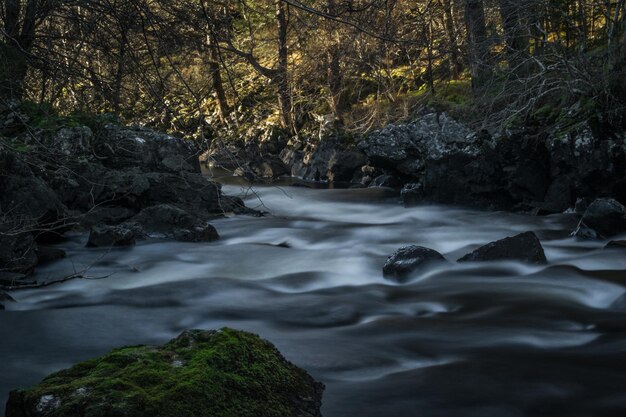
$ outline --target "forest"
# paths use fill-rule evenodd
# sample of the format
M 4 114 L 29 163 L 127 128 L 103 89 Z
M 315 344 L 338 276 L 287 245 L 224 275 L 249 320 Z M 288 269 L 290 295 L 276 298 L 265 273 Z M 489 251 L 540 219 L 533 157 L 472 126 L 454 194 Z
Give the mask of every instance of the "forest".
M 490 126 L 508 127 L 526 123 L 568 123 L 565 119 L 598 115 L 616 127 L 623 125 L 624 9 L 624 1 L 598 0 L 470 0 L 410 1 L 406 0 L 248 1 L 106 1 L 4 0 L 2 10 L 2 40 L 0 78 L 2 100 L 21 99 L 38 107 L 39 112 L 80 113 L 114 113 L 126 120 L 205 140 L 211 129 L 241 132 L 253 124 L 276 123 L 292 135 L 317 125 L 315 115 L 335 115 L 350 132 L 362 133 L 392 122 L 408 120 L 425 106 Z
M 0 0 L 0 417 L 613 417 L 626 415 L 626 54 L 626 0 Z

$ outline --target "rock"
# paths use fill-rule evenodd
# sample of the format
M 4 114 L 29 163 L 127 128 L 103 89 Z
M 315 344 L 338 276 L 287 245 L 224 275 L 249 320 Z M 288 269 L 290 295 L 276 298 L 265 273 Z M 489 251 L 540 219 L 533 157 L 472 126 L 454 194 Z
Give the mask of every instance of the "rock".
M 167 237 L 172 237 L 176 240 L 187 242 L 209 242 L 219 239 L 219 235 L 213 226 L 209 224 L 205 221 L 175 206 L 166 204 L 161 204 L 144 209 L 136 216 L 129 220 L 126 224 L 139 230 L 145 235 L 155 234 L 153 233 L 161 234 Z
M 100 417 L 105 416 L 128 417 L 257 417 L 320 417 L 321 399 L 324 387 L 305 372 L 287 361 L 273 345 L 249 333 L 225 328 L 218 331 L 189 330 L 167 343 L 159 347 L 142 346 L 126 347 L 114 350 L 105 356 L 84 362 L 49 376 L 38 385 L 27 389 L 11 391 L 6 408 L 6 417 Z
M 597 199 L 591 203 L 583 215 L 579 224 L 578 230 L 591 229 L 596 233 L 598 238 L 607 238 L 621 234 L 626 232 L 626 208 L 614 199 L 606 198 Z M 580 236 L 575 231 L 575 236 Z
M 429 248 L 414 245 L 403 247 L 399 249 L 390 256 L 383 267 L 383 277 L 401 282 L 407 279 L 415 271 L 429 263 L 445 261 L 445 258 L 439 253 Z
M 535 233 L 531 232 L 527 232 L 492 242 L 477 249 L 459 259 L 458 262 L 476 262 L 489 261 L 512 260 L 538 264 L 542 264 L 547 262 L 543 248 Z
M 64 250 L 58 248 L 46 246 L 39 245 L 36 249 L 36 253 L 38 260 L 38 264 L 42 264 L 52 262 L 59 259 L 65 258 L 66 254 Z
M 416 205 L 420 203 L 424 200 L 424 189 L 423 184 L 419 183 L 410 183 L 403 186 L 401 193 L 401 198 L 405 207 L 410 207 Z
M 89 247 L 103 247 L 124 246 L 135 245 L 136 234 L 133 229 L 124 225 L 109 226 L 104 225 L 92 227 L 86 246 Z
M 189 229 L 201 224 L 200 220 L 186 211 L 178 207 L 168 204 L 160 204 L 143 209 L 137 216 L 132 218 L 129 222 L 138 224 L 149 233 L 170 233 L 177 228 L 185 228 Z
M 369 187 L 379 187 L 394 188 L 398 188 L 401 184 L 397 177 L 392 175 L 384 174 L 375 178 L 369 183 Z
M 126 207 L 121 207 L 96 207 L 84 214 L 81 220 L 81 224 L 83 227 L 90 228 L 95 225 L 99 224 L 112 225 L 119 224 L 129 219 L 137 214 L 137 211 Z
M 605 249 L 626 249 L 626 240 L 614 240 L 616 241 L 611 241 L 605 245 Z
M 173 235 L 175 240 L 183 242 L 211 242 L 219 239 L 219 235 L 216 229 L 210 224 L 207 224 L 202 226 L 195 226 L 189 229 L 178 229 L 174 230 Z
M 140 167 L 142 171 L 179 173 L 183 172 L 200 173 L 200 166 L 198 158 L 199 153 L 192 142 L 183 140 L 164 133 L 157 132 L 146 128 L 121 127 L 110 123 L 99 136 L 93 139 L 93 151 L 103 165 L 110 169 L 117 170 L 125 168 Z
M 568 129 L 565 133 L 556 133 L 550 136 L 546 142 L 550 157 L 550 173 L 553 178 L 567 177 L 575 198 L 587 198 L 592 200 L 600 196 L 610 195 L 618 197 L 616 185 L 625 179 L 626 157 L 625 153 L 626 145 L 624 136 L 619 137 L 596 131 L 589 121 L 580 122 L 576 127 Z
M 28 164 L 23 160 L 22 156 L 10 151 L 3 151 L 0 147 L 0 203 L 3 213 L 10 213 L 10 221 L 19 223 L 26 229 L 37 230 L 37 240 L 42 242 L 49 238 L 53 240 L 55 236 L 63 233 L 68 227 L 66 223 L 69 217 L 67 210 L 55 193 L 42 178 L 38 177 Z
M 70 156 L 89 155 L 91 151 L 93 132 L 88 126 L 79 126 L 78 127 L 64 128 L 60 129 L 54 134 L 49 142 L 50 144 L 50 148 L 56 153 L 60 153 L 66 156 Z
M 11 302 L 15 301 L 10 295 L 5 292 L 1 290 L 0 291 L 0 310 L 4 310 L 5 309 L 4 304 L 7 302 Z
M 375 166 L 396 171 L 402 174 L 411 176 L 423 171 L 426 158 L 437 159 L 451 152 L 463 150 L 469 154 L 476 155 L 478 151 L 469 129 L 446 115 L 433 113 L 422 117 L 410 124 L 389 125 L 382 129 L 374 132 L 358 143 L 358 148 L 364 152 L 370 162 Z
M 13 287 L 17 287 L 25 285 L 33 284 L 35 281 L 28 280 L 28 276 L 24 274 L 12 272 L 4 271 L 0 271 L 0 286 L 7 288 Z
M 574 206 L 573 197 L 571 186 L 570 179 L 566 177 L 559 177 L 553 181 L 547 191 L 543 202 L 537 205 L 540 208 L 549 213 L 561 213 Z
M 0 226 L 0 271 L 10 272 L 14 272 L 22 274 L 30 274 L 34 269 L 38 262 L 36 251 L 37 245 L 32 234 L 27 232 L 16 232 L 6 225 Z

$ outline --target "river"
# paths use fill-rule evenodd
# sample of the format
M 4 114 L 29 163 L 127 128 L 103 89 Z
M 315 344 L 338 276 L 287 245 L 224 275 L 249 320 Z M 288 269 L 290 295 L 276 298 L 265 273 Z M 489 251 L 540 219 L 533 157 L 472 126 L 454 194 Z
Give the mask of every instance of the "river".
M 0 403 L 5 404 L 9 390 L 34 384 L 47 374 L 122 345 L 162 343 L 188 328 L 214 329 L 225 326 L 252 331 L 273 342 L 287 358 L 326 384 L 322 410 L 325 417 L 418 417 L 626 416 L 626 258 L 620 250 L 602 250 L 603 242 L 579 242 L 567 236 L 576 221 L 570 214 L 541 217 L 431 205 L 403 209 L 392 192 L 382 189 L 315 189 L 286 186 L 256 186 L 246 201 L 272 213 L 262 218 L 238 216 L 213 221 L 222 238 L 218 242 L 197 244 L 154 240 L 144 241 L 129 249 L 85 249 L 86 234 L 75 234 L 63 245 L 69 256 L 64 260 L 38 269 L 36 278 L 59 277 L 90 266 L 87 274 L 95 279 L 79 279 L 42 289 L 13 292 L 16 303 L 7 303 L 7 311 L 0 312 Z M 531 229 L 542 239 L 549 265 L 532 266 L 514 262 L 440 265 L 417 274 L 402 285 L 383 279 L 381 269 L 386 257 L 401 245 L 418 244 L 438 250 L 452 261 L 484 243 Z M 225 186 L 229 194 L 246 191 L 237 185 Z

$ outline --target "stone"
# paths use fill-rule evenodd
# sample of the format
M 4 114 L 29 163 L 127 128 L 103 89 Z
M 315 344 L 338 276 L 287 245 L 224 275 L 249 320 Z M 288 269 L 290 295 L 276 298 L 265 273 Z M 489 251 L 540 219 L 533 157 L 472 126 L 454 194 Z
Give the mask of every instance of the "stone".
M 47 246 L 38 245 L 35 251 L 38 259 L 38 264 L 43 264 L 55 261 L 66 257 L 66 253 L 64 250 L 58 248 Z
M 445 261 L 445 258 L 438 252 L 428 248 L 415 245 L 403 247 L 394 252 L 386 261 L 383 267 L 383 276 L 388 279 L 392 279 L 396 281 L 403 282 L 413 273 L 419 269 L 430 263 Z
M 6 417 L 188 417 L 321 417 L 320 409 L 324 385 L 316 381 L 303 370 L 288 362 L 273 345 L 250 333 L 224 328 L 218 331 L 189 330 L 162 346 L 135 346 L 116 349 L 104 356 L 86 361 L 48 376 L 39 384 L 30 388 L 12 391 L 6 406 Z
M 542 245 L 534 232 L 526 232 L 489 243 L 460 258 L 457 262 L 477 262 L 492 261 L 513 260 L 536 264 L 541 264 L 548 263 Z
M 605 245 L 605 249 L 626 249 L 626 240 L 615 240 L 609 242 Z
M 15 232 L 9 228 L 0 227 L 0 271 L 11 272 L 15 272 L 21 274 L 30 274 L 38 263 L 36 251 L 37 245 L 32 234 L 27 232 Z
M 585 228 L 593 230 L 596 234 L 596 238 L 609 238 L 626 232 L 626 209 L 622 204 L 611 198 L 601 198 L 593 201 L 586 210 L 582 217 L 578 226 L 579 230 Z
M 210 224 L 199 226 L 195 226 L 191 228 L 187 229 L 178 229 L 174 230 L 173 235 L 175 240 L 183 242 L 211 242 L 219 239 L 219 235 L 216 229 Z
M 125 246 L 135 245 L 136 234 L 133 229 L 124 225 L 109 226 L 107 225 L 101 225 L 99 226 L 95 226 L 91 228 L 87 244 L 85 245 L 88 247 L 102 247 Z

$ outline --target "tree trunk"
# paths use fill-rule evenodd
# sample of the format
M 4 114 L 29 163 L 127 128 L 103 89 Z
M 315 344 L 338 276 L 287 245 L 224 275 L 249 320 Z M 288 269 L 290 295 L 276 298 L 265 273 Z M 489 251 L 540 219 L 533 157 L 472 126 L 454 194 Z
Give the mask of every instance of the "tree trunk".
M 220 56 L 217 44 L 214 40 L 214 35 L 212 33 L 207 36 L 207 40 L 209 52 L 209 61 L 208 65 L 211 78 L 212 88 L 216 98 L 218 115 L 222 123 L 226 122 L 226 118 L 230 112 L 221 74 L 220 67 Z
M 469 65 L 472 78 L 472 86 L 475 93 L 484 85 L 491 73 L 491 68 L 490 57 L 483 2 L 482 0 L 464 0 L 466 25 L 470 49 Z
M 273 80 L 278 92 L 278 98 L 281 122 L 281 126 L 286 129 L 291 130 L 292 125 L 291 108 L 292 104 L 289 84 L 288 61 L 288 55 L 287 36 L 288 30 L 287 7 L 281 0 L 276 0 L 276 12 L 278 35 L 278 62 L 277 71 Z
M 499 0 L 499 6 L 500 14 L 505 35 L 505 40 L 507 60 L 511 71 L 518 72 L 522 71 L 528 44 L 528 26 L 527 22 L 522 11 L 522 7 L 530 8 L 530 2 L 520 4 L 519 0 Z M 532 14 L 527 11 L 526 15 Z
M 28 70 L 28 60 L 31 48 L 35 38 L 35 32 L 38 20 L 43 16 L 51 5 L 42 4 L 37 0 L 27 0 L 25 4 L 20 0 L 4 0 L 4 23 L 3 38 L 0 44 L 0 100 L 19 100 L 23 97 L 24 83 Z
M 457 42 L 457 33 L 454 16 L 452 0 L 442 0 L 442 4 L 444 11 L 444 20 L 449 46 L 449 58 L 450 74 L 452 79 L 458 78 L 462 70 L 462 65 L 459 56 L 459 52 Z
M 345 109 L 344 104 L 342 87 L 343 79 L 341 72 L 341 54 L 339 42 L 333 39 L 335 32 L 335 25 L 328 25 L 328 35 L 331 40 L 326 53 L 327 85 L 329 92 L 329 102 L 332 112 L 336 117 L 340 118 Z M 334 15 L 337 13 L 336 0 L 327 0 L 327 14 Z

